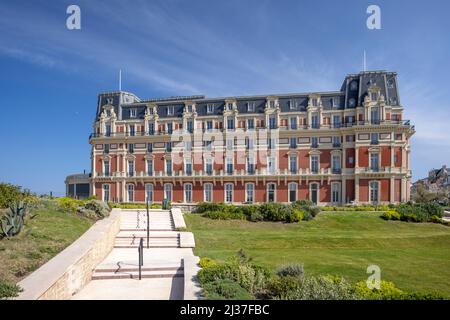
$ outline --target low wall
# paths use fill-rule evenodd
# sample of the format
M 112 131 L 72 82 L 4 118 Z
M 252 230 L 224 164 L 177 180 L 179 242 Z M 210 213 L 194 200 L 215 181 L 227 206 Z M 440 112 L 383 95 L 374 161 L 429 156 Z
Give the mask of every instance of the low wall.
M 78 239 L 65 249 L 18 284 L 24 290 L 17 299 L 22 300 L 66 300 L 70 298 L 87 284 L 91 279 L 93 271 L 98 264 L 103 261 L 112 249 L 114 244 L 114 239 L 120 228 L 120 209 L 113 209 L 109 217 L 97 222 L 86 232 Z
M 192 257 L 186 257 L 183 259 L 184 275 L 184 289 L 183 300 L 197 300 L 202 299 L 202 290 L 199 283 L 197 278 L 197 274 L 200 269 L 199 264 L 199 257 L 194 256 Z

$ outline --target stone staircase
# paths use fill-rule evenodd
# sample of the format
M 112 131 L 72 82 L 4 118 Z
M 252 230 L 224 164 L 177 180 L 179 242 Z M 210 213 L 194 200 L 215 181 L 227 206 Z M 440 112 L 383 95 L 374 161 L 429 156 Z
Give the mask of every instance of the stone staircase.
M 93 272 L 92 280 L 122 279 L 139 279 L 139 267 L 135 265 L 125 265 L 121 266 L 113 265 L 109 266 L 105 265 L 101 265 Z M 184 269 L 182 265 L 178 264 L 161 264 L 160 266 L 153 264 L 150 266 L 144 264 L 141 269 L 141 279 L 156 278 L 167 278 L 184 277 Z

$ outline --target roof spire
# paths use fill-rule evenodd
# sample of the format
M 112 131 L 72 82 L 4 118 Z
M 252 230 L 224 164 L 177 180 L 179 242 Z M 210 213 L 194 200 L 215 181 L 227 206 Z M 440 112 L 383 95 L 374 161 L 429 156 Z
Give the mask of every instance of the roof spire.
M 122 72 L 120 68 L 119 73 L 119 91 L 122 91 Z

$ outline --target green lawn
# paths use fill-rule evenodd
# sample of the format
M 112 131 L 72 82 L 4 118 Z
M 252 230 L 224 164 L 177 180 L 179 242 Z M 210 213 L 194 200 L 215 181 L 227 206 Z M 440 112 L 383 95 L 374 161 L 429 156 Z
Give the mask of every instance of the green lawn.
M 290 224 L 267 222 L 229 221 L 213 220 L 193 214 L 186 214 L 185 218 L 190 231 L 194 232 L 196 243 L 195 254 L 222 260 L 233 255 L 242 247 L 257 263 L 274 269 L 281 264 L 288 262 L 300 262 L 304 264 L 305 272 L 315 274 L 332 274 L 345 276 L 351 281 L 356 282 L 367 278 L 366 267 L 372 264 L 380 266 L 382 279 L 392 281 L 401 289 L 406 291 L 437 292 L 450 297 L 450 228 L 439 224 L 423 223 L 418 224 L 396 221 L 385 221 L 380 218 L 380 213 L 370 212 L 322 212 L 313 221 Z
M 94 222 L 71 213 L 58 211 L 55 205 L 48 204 L 36 210 L 31 214 L 38 214 L 35 218 L 29 221 L 22 232 L 17 236 L 10 239 L 3 238 L 0 242 L 0 282 L 16 283 L 30 273 L 46 262 L 70 244 L 84 233 Z

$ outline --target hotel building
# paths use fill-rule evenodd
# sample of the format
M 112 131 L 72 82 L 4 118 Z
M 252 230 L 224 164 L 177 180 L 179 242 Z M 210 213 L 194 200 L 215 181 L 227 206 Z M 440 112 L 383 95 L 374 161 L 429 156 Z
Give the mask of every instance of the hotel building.
M 320 205 L 331 205 L 375 203 L 379 204 L 405 202 L 410 199 L 410 138 L 415 132 L 409 121 L 403 119 L 403 108 L 400 101 L 396 72 L 369 71 L 347 75 L 339 91 L 208 98 L 204 96 L 192 96 L 142 100 L 132 93 L 120 92 L 100 93 L 93 130 L 89 139 L 92 149 L 91 158 L 92 164 L 90 193 L 101 200 L 119 202 L 160 202 L 166 198 L 173 202 L 192 203 L 207 201 L 232 203 L 285 202 L 308 199 Z

